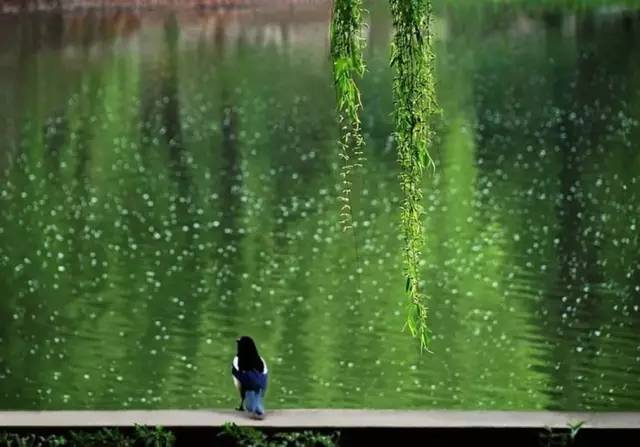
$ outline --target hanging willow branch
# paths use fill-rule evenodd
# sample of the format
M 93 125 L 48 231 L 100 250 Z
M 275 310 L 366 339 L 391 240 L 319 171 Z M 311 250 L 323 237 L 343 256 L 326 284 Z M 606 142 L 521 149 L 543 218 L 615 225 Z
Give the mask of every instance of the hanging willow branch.
M 340 210 L 340 222 L 344 231 L 348 230 L 353 228 L 352 189 L 352 176 L 355 170 L 361 167 L 364 160 L 362 149 L 363 143 L 359 114 L 361 107 L 360 93 L 356 81 L 364 72 L 364 66 L 363 53 L 364 41 L 361 35 L 363 24 L 362 0 L 334 0 L 331 28 L 331 54 L 333 65 L 333 74 L 337 100 L 338 122 L 340 131 L 339 144 L 339 154 L 342 164 L 340 173 L 341 181 L 339 198 L 342 204 Z
M 419 288 L 419 275 L 421 255 L 424 242 L 423 237 L 423 227 L 422 186 L 423 172 L 426 167 L 436 167 L 429 153 L 432 137 L 431 119 L 436 109 L 435 90 L 433 77 L 434 57 L 431 46 L 431 0 L 389 0 L 393 17 L 394 33 L 392 48 L 391 64 L 395 69 L 393 88 L 394 96 L 395 140 L 397 147 L 400 170 L 400 180 L 403 197 L 401 217 L 405 245 L 404 252 L 404 263 L 406 278 L 406 290 L 409 300 L 409 311 L 406 325 L 413 337 L 419 338 L 421 349 L 428 349 L 429 339 L 429 330 L 427 324 L 427 309 L 425 296 Z

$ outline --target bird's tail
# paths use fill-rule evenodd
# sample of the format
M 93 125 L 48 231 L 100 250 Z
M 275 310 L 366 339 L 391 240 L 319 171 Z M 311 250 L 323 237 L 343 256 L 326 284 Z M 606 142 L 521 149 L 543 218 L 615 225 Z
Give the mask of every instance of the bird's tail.
M 247 411 L 260 418 L 264 416 L 265 410 L 264 411 L 263 396 L 260 391 L 247 391 L 245 394 L 245 399 L 244 404 Z

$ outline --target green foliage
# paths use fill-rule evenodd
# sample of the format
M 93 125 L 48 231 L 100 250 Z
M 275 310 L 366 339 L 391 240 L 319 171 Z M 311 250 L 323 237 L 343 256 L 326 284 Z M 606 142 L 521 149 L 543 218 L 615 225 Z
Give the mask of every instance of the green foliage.
M 164 430 L 164 428 L 159 426 L 157 427 L 149 427 L 138 425 L 136 425 L 135 430 L 136 436 L 138 440 L 142 441 L 145 447 L 171 447 L 175 442 L 175 437 L 172 432 Z
M 404 196 L 401 214 L 401 219 L 405 243 L 404 252 L 404 261 L 406 280 L 406 291 L 409 298 L 409 311 L 406 325 L 413 336 L 419 339 L 421 349 L 428 349 L 429 337 L 425 299 L 419 288 L 419 271 L 423 240 L 422 178 L 425 167 L 436 167 L 428 151 L 432 138 L 431 118 L 437 108 L 433 78 L 434 56 L 431 47 L 431 0 L 390 0 L 395 32 L 392 47 L 391 63 L 396 73 L 393 86 L 395 107 L 395 136 L 401 173 L 400 178 L 401 188 Z M 338 119 L 340 127 L 339 153 L 343 163 L 341 173 L 341 223 L 344 231 L 353 228 L 353 215 L 351 195 L 352 187 L 352 171 L 362 166 L 363 156 L 362 148 L 363 142 L 359 115 L 362 105 L 356 79 L 362 76 L 364 71 L 362 30 L 363 26 L 362 0 L 335 0 L 331 28 L 331 52 L 337 101 Z
M 66 441 L 63 437 L 53 435 L 51 436 L 39 436 L 34 434 L 18 435 L 20 434 L 2 432 L 0 435 L 0 447 L 55 447 L 68 445 Z
M 228 423 L 223 426 L 223 430 L 218 436 L 224 437 L 233 441 L 238 447 L 338 447 L 337 441 L 338 435 L 336 434 L 329 436 L 309 431 L 286 433 L 278 433 L 269 438 L 263 433 L 255 429 L 248 427 L 241 427 L 232 423 Z
M 76 447 L 172 447 L 175 443 L 175 434 L 161 427 L 149 427 L 136 425 L 134 434 L 128 435 L 117 429 L 103 428 L 95 432 L 84 431 L 78 432 L 71 431 L 67 436 L 56 435 L 46 436 L 39 436 L 32 434 L 23 435 L 12 433 L 0 433 L 0 447 L 57 447 L 61 446 Z
M 241 446 L 239 447 L 248 446 L 263 447 L 268 445 L 266 435 L 255 429 L 248 427 L 240 427 L 233 423 L 228 423 L 223 426 L 223 430 L 217 436 L 229 438 L 235 441 L 236 445 Z
M 568 430 L 554 431 L 552 427 L 548 427 L 540 434 L 539 443 L 540 447 L 569 447 L 574 445 L 576 438 L 584 423 L 584 420 L 573 424 L 568 424 Z
M 584 424 L 584 421 L 580 421 L 572 424 L 568 424 L 570 431 L 570 438 L 573 442 L 575 439 L 579 432 L 582 428 Z
M 276 435 L 273 447 L 337 447 L 337 435 L 330 436 L 324 435 L 309 431 L 305 431 L 303 432 L 296 432 Z
M 102 429 L 94 433 L 88 432 L 71 432 L 69 436 L 69 445 L 71 446 L 104 447 L 110 446 L 117 447 L 133 447 L 135 443 L 134 439 L 127 436 L 117 429 L 102 428 Z
M 340 211 L 341 224 L 344 231 L 352 229 L 353 223 L 353 215 L 351 195 L 352 187 L 352 175 L 354 171 L 362 167 L 364 159 L 362 148 L 364 143 L 362 135 L 359 113 L 362 107 L 357 81 L 363 74 L 365 68 L 363 56 L 364 39 L 362 38 L 363 20 L 362 0 L 335 0 L 333 7 L 331 27 L 331 54 L 333 65 L 334 82 L 336 94 L 339 130 L 339 154 L 342 163 L 340 175 L 341 179 L 341 191 L 340 200 L 342 204 Z
M 391 64 L 395 70 L 393 88 L 394 96 L 395 140 L 400 168 L 400 180 L 403 197 L 401 217 L 405 245 L 404 250 L 404 263 L 406 279 L 406 290 L 409 300 L 409 311 L 406 325 L 413 336 L 419 338 L 421 349 L 428 349 L 429 337 L 426 300 L 419 286 L 419 274 L 422 249 L 424 244 L 423 233 L 422 179 L 425 168 L 430 167 L 435 168 L 435 164 L 429 153 L 433 135 L 432 118 L 437 108 L 434 83 L 434 56 L 431 46 L 431 0 L 390 0 L 394 29 L 392 48 Z

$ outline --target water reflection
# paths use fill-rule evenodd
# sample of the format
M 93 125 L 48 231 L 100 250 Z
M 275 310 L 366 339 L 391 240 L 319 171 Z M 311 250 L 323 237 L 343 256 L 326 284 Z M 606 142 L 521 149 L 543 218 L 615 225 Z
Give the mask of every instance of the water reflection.
M 640 74 L 637 66 L 639 15 L 623 10 L 467 5 L 444 1 L 437 10 L 438 89 L 444 112 L 436 149 L 438 174 L 425 180 L 427 244 L 424 269 L 425 286 L 432 296 L 433 355 L 420 356 L 402 329 L 405 308 L 402 288 L 396 160 L 391 142 L 391 75 L 387 60 L 391 23 L 383 5 L 372 4 L 367 53 L 369 70 L 363 82 L 367 164 L 354 196 L 361 258 L 355 259 L 352 235 L 339 232 L 336 193 L 338 174 L 333 96 L 327 50 L 328 8 L 320 6 L 269 11 L 161 13 L 125 11 L 1 16 L 0 62 L 17 70 L 0 71 L 2 88 L 0 176 L 0 395 L 5 408 L 229 407 L 236 404 L 227 369 L 236 335 L 249 332 L 259 340 L 273 370 L 272 407 L 384 407 L 634 409 L 639 401 L 640 260 L 638 256 Z

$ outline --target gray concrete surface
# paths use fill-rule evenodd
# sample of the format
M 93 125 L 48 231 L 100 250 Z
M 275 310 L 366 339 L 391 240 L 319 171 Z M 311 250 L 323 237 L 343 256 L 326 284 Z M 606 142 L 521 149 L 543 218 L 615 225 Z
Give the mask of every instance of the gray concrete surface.
M 171 427 L 213 427 L 222 425 L 227 422 L 233 422 L 239 425 L 271 427 L 320 428 L 324 427 L 335 428 L 384 427 L 397 428 L 476 427 L 487 428 L 566 427 L 570 423 L 585 421 L 584 428 L 640 429 L 640 412 L 593 412 L 583 413 L 536 411 L 531 412 L 509 411 L 454 411 L 440 410 L 418 411 L 390 410 L 349 410 L 327 409 L 276 410 L 272 411 L 267 410 L 267 417 L 262 421 L 252 420 L 240 412 L 215 410 L 136 410 L 112 411 L 0 411 L 0 427 L 124 427 L 136 424 Z

